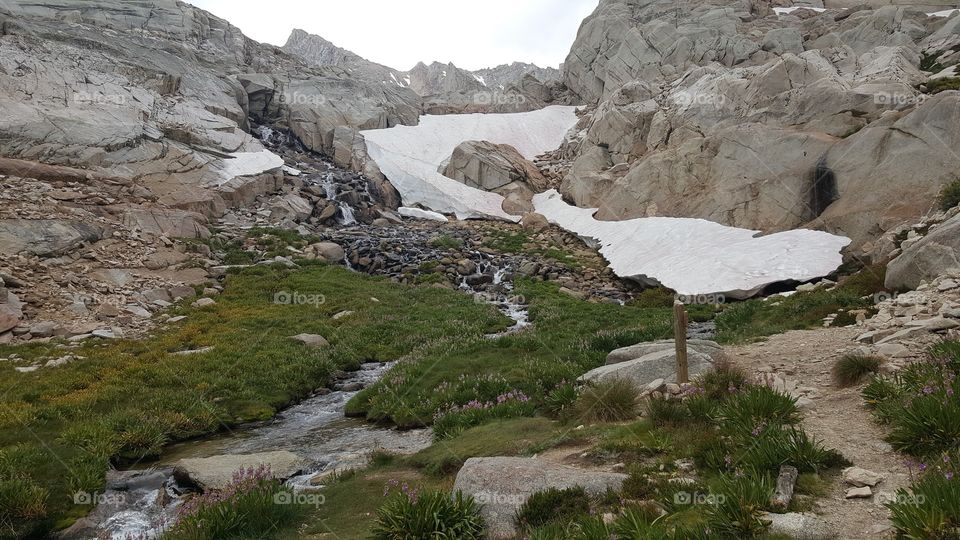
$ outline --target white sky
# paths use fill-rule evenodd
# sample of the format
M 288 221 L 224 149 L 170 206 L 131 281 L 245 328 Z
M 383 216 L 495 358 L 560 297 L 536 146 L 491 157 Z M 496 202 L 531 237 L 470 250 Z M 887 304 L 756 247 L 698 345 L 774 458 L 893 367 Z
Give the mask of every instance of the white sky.
M 556 67 L 565 60 L 581 22 L 598 5 L 598 0 L 269 0 L 187 0 L 188 2 L 229 21 L 254 40 L 282 46 L 293 28 L 299 28 L 320 36 L 367 59 L 401 70 L 411 69 L 418 61 L 454 62 L 458 67 L 474 70 L 515 61 L 530 62 L 543 67 Z

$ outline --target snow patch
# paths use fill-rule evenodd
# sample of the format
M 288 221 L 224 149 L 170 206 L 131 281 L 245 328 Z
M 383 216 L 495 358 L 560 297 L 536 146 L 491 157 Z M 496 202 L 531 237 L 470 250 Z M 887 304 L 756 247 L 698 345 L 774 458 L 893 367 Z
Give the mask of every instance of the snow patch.
M 399 192 L 406 206 L 420 206 L 440 213 L 456 215 L 458 219 L 489 218 L 518 221 L 519 217 L 504 212 L 502 208 L 504 198 L 497 194 L 473 188 L 443 176 L 438 171 L 441 165 L 461 142 L 472 140 L 484 140 L 499 144 L 509 144 L 529 159 L 559 147 L 566 133 L 578 120 L 575 107 L 553 106 L 536 111 L 512 114 L 429 115 L 421 117 L 418 126 L 399 126 L 387 129 L 362 131 L 369 155 Z
M 785 15 L 790 14 L 800 9 L 806 9 L 814 11 L 818 13 L 822 13 L 826 11 L 826 8 L 820 8 L 801 6 L 797 6 L 793 7 L 785 7 L 773 8 L 774 12 L 778 15 Z
M 398 212 L 401 216 L 440 222 L 448 222 L 449 220 L 444 215 L 431 211 L 408 207 L 398 207 Z
M 231 157 L 212 164 L 219 172 L 222 179 L 219 186 L 237 177 L 248 176 L 255 176 L 284 166 L 284 162 L 281 157 L 268 150 L 264 150 L 257 152 L 243 152 L 230 154 Z
M 949 17 L 956 13 L 960 12 L 960 9 L 950 9 L 926 14 L 931 17 Z
M 535 209 L 552 223 L 599 244 L 599 252 L 610 262 L 610 267 L 619 277 L 632 279 L 648 285 L 663 285 L 682 295 L 722 294 L 733 299 L 747 298 L 760 292 L 766 285 L 784 281 L 806 281 L 829 274 L 842 264 L 841 250 L 850 243 L 850 239 L 823 232 L 802 229 L 761 236 L 758 231 L 730 227 L 700 219 L 655 217 L 616 221 L 598 221 L 593 217 L 597 209 L 584 209 L 567 204 L 554 189 L 533 197 Z

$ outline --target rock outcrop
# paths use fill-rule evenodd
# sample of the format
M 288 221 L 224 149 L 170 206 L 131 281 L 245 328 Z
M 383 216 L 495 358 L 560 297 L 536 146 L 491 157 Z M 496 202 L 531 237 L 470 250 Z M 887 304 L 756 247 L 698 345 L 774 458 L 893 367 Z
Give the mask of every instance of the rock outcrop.
M 923 281 L 932 281 L 938 276 L 949 273 L 956 274 L 960 273 L 960 213 L 930 231 L 927 235 L 910 243 L 897 258 L 889 263 L 884 285 L 891 290 L 904 289 L 916 289 Z
M 917 218 L 931 208 L 942 185 L 953 179 L 960 160 L 952 149 L 960 145 L 960 93 L 948 91 L 930 97 L 917 89 L 933 75 L 920 69 L 922 57 L 945 68 L 960 62 L 953 48 L 960 42 L 960 16 L 945 20 L 908 5 L 874 5 L 857 10 L 775 10 L 766 2 L 604 0 L 582 26 L 563 69 L 563 83 L 587 102 L 597 104 L 563 151 L 574 162 L 562 185 L 562 194 L 581 207 L 599 207 L 598 218 L 607 220 L 657 216 L 702 218 L 728 225 L 774 232 L 808 225 L 853 238 L 854 250 L 868 252 L 874 240 L 900 223 Z

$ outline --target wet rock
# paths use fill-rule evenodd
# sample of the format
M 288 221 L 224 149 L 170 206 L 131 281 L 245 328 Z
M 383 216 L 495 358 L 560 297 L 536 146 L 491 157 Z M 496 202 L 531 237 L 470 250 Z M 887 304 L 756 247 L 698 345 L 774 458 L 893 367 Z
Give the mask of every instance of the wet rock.
M 302 470 L 305 465 L 305 459 L 289 451 L 277 451 L 256 454 L 236 455 L 224 455 L 205 458 L 182 459 L 174 466 L 174 476 L 178 482 L 188 485 L 195 485 L 204 491 L 225 489 L 231 482 L 234 472 L 243 469 L 256 469 L 262 466 L 268 467 L 272 477 L 280 479 L 286 479 L 295 475 Z

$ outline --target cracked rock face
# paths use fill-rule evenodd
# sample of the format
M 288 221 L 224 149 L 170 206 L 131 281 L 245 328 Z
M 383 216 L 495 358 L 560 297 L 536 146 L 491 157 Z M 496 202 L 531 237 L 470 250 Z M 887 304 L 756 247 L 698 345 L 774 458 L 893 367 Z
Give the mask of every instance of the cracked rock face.
M 923 57 L 950 68 L 960 61 L 954 49 L 960 42 L 960 15 L 947 19 L 926 14 L 942 3 L 937 0 L 926 6 L 883 5 L 879 1 L 855 10 L 827 4 L 827 9 L 775 10 L 764 0 L 729 2 L 604 0 L 582 26 L 564 66 L 563 82 L 587 102 L 597 104 L 562 152 L 574 162 L 562 185 L 562 195 L 582 207 L 599 207 L 598 219 L 614 220 L 644 217 L 694 217 L 770 233 L 807 225 L 850 237 L 858 250 L 902 222 L 915 219 L 931 208 L 942 185 L 954 178 L 960 158 L 954 149 L 960 145 L 960 93 L 948 91 L 930 97 L 917 89 L 934 74 L 920 70 Z

